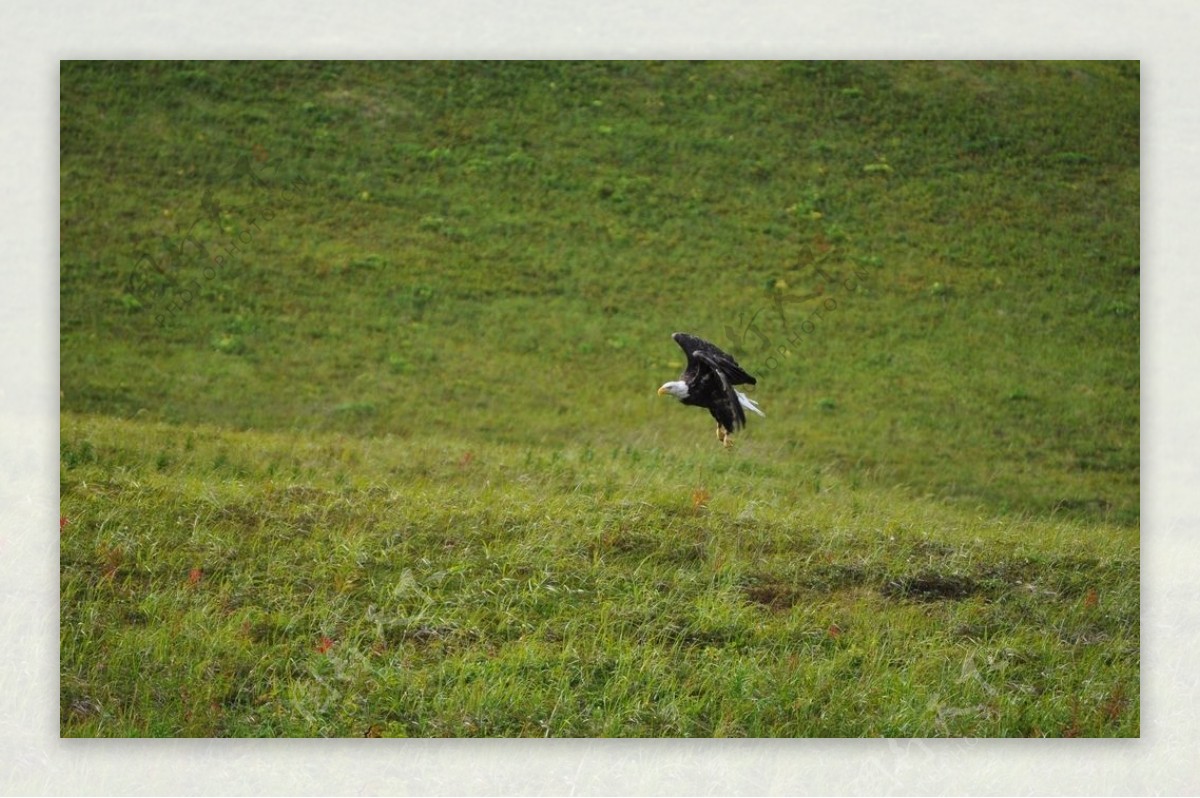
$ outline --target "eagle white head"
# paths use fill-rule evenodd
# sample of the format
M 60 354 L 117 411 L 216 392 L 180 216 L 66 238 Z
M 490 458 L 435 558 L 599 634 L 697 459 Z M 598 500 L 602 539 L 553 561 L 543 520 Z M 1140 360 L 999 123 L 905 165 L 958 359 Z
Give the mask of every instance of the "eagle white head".
M 670 395 L 681 401 L 688 397 L 689 391 L 687 383 L 681 380 L 665 382 L 658 390 L 658 395 Z

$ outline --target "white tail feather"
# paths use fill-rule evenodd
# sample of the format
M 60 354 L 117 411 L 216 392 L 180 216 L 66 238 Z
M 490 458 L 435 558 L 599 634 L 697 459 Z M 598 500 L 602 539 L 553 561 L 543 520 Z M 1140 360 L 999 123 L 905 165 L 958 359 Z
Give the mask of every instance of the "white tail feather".
M 760 409 L 755 401 L 749 398 L 741 392 L 734 390 L 742 407 L 755 413 L 765 418 L 765 413 Z

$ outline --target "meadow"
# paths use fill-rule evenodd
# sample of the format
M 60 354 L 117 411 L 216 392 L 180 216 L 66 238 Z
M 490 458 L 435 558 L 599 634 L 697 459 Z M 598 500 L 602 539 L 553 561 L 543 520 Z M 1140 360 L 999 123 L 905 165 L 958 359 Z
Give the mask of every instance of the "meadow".
M 63 63 L 61 71 L 61 734 L 80 736 L 1138 736 L 1139 728 L 1139 65 L 1101 62 Z M 705 412 L 654 395 L 683 365 L 672 331 L 713 339 L 760 379 L 751 394 L 766 411 L 724 451 Z

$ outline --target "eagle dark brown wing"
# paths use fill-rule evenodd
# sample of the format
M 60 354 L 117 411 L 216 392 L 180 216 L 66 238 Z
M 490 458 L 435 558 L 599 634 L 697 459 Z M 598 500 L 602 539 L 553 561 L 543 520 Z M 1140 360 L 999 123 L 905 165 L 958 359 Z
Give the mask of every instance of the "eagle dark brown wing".
M 672 336 L 687 356 L 688 364 L 684 374 L 693 369 L 697 353 L 704 353 L 708 358 L 709 365 L 723 374 L 731 385 L 749 384 L 756 385 L 756 379 L 743 370 L 737 363 L 733 357 L 708 341 L 686 333 L 676 332 Z

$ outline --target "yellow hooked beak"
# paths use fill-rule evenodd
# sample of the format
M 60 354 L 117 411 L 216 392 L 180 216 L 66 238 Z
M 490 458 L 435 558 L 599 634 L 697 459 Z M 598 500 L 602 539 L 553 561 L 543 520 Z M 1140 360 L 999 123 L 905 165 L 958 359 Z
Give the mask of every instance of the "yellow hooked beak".
M 660 387 L 657 391 L 657 395 L 661 396 L 666 394 L 667 392 L 665 386 L 664 387 Z

